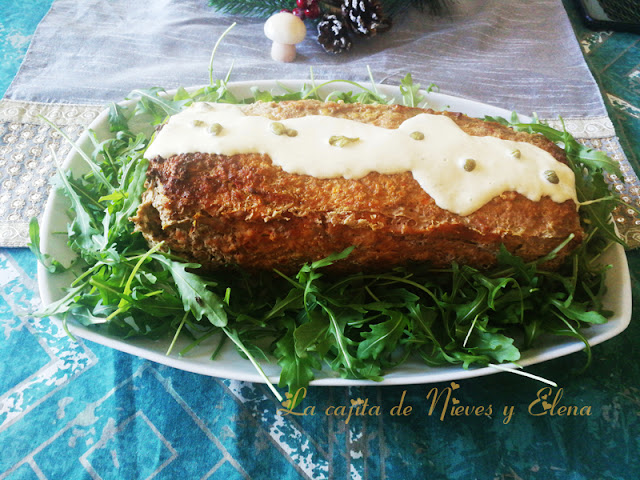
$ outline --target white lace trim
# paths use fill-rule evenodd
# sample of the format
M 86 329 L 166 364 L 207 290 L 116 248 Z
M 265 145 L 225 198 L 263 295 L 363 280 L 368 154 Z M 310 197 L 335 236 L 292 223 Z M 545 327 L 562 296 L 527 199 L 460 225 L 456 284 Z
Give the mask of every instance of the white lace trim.
M 104 105 L 55 104 L 50 104 L 35 102 L 16 101 L 14 100 L 4 99 L 0 101 L 0 122 L 14 122 L 38 124 L 44 124 L 46 123 L 40 116 L 47 118 L 58 126 L 65 125 L 88 125 L 99 113 L 105 109 Z
M 608 116 L 603 116 L 599 117 L 578 118 L 548 119 L 543 121 L 556 129 L 562 130 L 563 122 L 567 131 L 576 138 L 585 139 L 605 138 L 616 136 L 614 125 Z
M 29 224 L 22 222 L 18 223 L 0 222 L 0 246 L 5 247 L 25 247 L 29 241 Z

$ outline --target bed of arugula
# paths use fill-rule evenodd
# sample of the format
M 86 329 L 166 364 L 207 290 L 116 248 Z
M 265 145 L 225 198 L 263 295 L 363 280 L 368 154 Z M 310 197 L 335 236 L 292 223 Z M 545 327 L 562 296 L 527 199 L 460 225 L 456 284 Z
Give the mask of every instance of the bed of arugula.
M 181 89 L 169 97 L 161 88 L 132 91 L 130 106 L 112 104 L 108 115 L 112 138 L 100 139 L 92 134 L 92 151 L 79 152 L 90 167 L 89 173 L 75 178 L 72 172 L 59 170 L 56 186 L 69 198 L 68 246 L 79 256 L 72 267 L 77 276 L 61 299 L 46 307 L 40 314 L 58 316 L 65 326 L 71 320 L 109 335 L 127 338 L 138 336 L 169 340 L 183 334 L 192 342 L 178 354 L 188 356 L 190 350 L 214 334 L 221 340 L 211 354 L 212 362 L 225 342 L 230 342 L 262 372 L 261 362 L 277 362 L 281 369 L 279 386 L 294 391 L 312 381 L 317 370 L 330 368 L 342 377 L 377 380 L 409 358 L 419 357 L 429 366 L 460 364 L 465 368 L 518 361 L 522 350 L 531 347 L 542 334 L 576 337 L 584 342 L 590 360 L 589 345 L 580 331 L 587 326 L 606 322 L 609 314 L 602 306 L 607 266 L 597 260 L 610 244 L 618 242 L 610 215 L 619 200 L 612 195 L 603 176 L 605 171 L 619 175 L 617 164 L 603 153 L 585 147 L 564 131 L 558 131 L 540 122 L 520 123 L 515 114 L 511 119 L 487 118 L 521 130 L 542 134 L 563 146 L 576 177 L 581 216 L 586 233 L 585 240 L 559 271 L 547 271 L 539 266 L 556 253 L 529 264 L 503 250 L 499 254 L 499 266 L 488 272 L 457 264 L 448 269 L 432 270 L 428 266 L 400 268 L 381 274 L 356 274 L 334 278 L 322 269 L 348 255 L 349 249 L 303 267 L 294 277 L 276 271 L 253 275 L 232 266 L 215 274 L 204 274 L 194 265 L 157 247 L 150 248 L 128 219 L 135 214 L 144 185 L 147 161 L 142 157 L 156 125 L 196 101 L 240 103 L 320 98 L 319 91 L 333 82 L 316 86 L 314 80 L 300 90 L 277 95 L 255 89 L 251 98 L 237 98 L 228 87 L 228 79 L 211 81 L 209 86 L 191 92 Z M 329 94 L 331 100 L 368 103 L 391 101 L 374 90 L 354 84 L 353 92 Z M 67 270 L 60 262 L 40 251 L 38 222 L 31 222 L 31 249 L 51 273 Z M 425 102 L 418 85 L 407 74 L 399 87 L 402 103 L 415 106 Z

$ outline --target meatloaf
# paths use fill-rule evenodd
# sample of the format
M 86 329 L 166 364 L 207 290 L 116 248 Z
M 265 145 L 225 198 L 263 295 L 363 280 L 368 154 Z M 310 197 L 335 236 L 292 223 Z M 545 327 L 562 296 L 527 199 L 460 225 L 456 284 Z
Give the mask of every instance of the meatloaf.
M 358 179 L 323 178 L 287 173 L 262 154 L 237 154 L 229 156 L 203 153 L 189 153 L 150 159 L 145 190 L 137 215 L 132 219 L 149 243 L 165 242 L 163 247 L 210 270 L 234 264 L 250 270 L 275 269 L 291 273 L 304 264 L 355 245 L 352 253 L 333 267 L 340 271 L 377 271 L 407 264 L 424 263 L 440 268 L 455 262 L 481 268 L 494 266 L 500 246 L 528 261 L 542 258 L 572 234 L 574 238 L 548 266 L 556 268 L 584 237 L 574 200 L 558 203 L 546 197 L 533 201 L 516 192 L 506 191 L 471 214 L 462 216 L 440 208 L 415 180 L 410 172 L 391 174 L 370 173 Z M 246 115 L 258 115 L 277 120 L 313 115 L 341 117 L 390 129 L 396 128 L 405 120 L 423 112 L 449 116 L 466 133 L 476 136 L 491 136 L 534 144 L 550 153 L 558 161 L 566 163 L 564 151 L 542 136 L 516 131 L 502 125 L 473 118 L 457 113 L 441 112 L 401 106 L 352 104 L 310 101 L 292 101 L 276 103 L 258 103 L 240 107 Z

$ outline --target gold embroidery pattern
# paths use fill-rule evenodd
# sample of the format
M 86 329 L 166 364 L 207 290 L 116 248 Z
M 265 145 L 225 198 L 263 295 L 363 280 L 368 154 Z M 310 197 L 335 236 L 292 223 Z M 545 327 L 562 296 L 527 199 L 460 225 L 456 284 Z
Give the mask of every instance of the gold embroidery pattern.
M 52 149 L 59 162 L 63 162 L 71 149 L 67 141 L 57 132 L 46 123 L 41 116 L 50 120 L 74 140 L 98 114 L 104 108 L 100 106 L 53 105 L 4 100 L 0 102 L 0 247 L 24 247 L 29 242 L 28 225 L 31 218 L 41 214 L 50 190 L 50 180 L 57 172 Z
M 633 206 L 640 211 L 640 182 L 628 160 L 627 160 L 617 139 L 618 138 L 609 138 L 593 140 L 586 142 L 592 148 L 604 151 L 620 164 L 620 169 L 623 177 L 619 178 L 615 175 L 607 175 L 606 179 L 610 184 L 612 188 L 628 206 L 627 206 L 621 205 L 616 208 L 613 216 L 620 235 L 627 244 L 629 249 L 640 247 L 640 215 L 633 210 L 629 206 Z

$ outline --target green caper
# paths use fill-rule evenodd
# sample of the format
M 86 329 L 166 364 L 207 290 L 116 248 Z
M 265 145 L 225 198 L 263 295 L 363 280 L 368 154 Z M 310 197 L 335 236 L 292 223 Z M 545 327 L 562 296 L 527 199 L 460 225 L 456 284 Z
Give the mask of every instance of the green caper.
M 553 184 L 558 184 L 559 182 L 559 178 L 556 172 L 552 170 L 547 170 L 543 172 L 545 179 L 549 182 Z
M 521 154 L 520 150 L 516 149 L 511 152 L 511 156 L 518 159 L 521 158 Z
M 279 135 L 283 135 L 287 133 L 287 129 L 282 123 L 278 122 L 272 122 L 270 125 L 270 129 L 274 134 Z
M 418 131 L 415 131 L 410 134 L 410 137 L 415 140 L 424 140 L 425 137 L 423 133 Z
M 469 172 L 473 171 L 476 167 L 476 161 L 473 159 L 469 159 L 471 158 L 467 159 L 466 159 L 463 165 L 463 167 L 465 171 Z
M 210 134 L 216 136 L 220 134 L 223 128 L 220 123 L 215 123 L 211 125 L 208 130 Z
M 298 135 L 298 131 L 294 129 L 288 128 L 286 130 L 286 135 L 290 137 L 295 137 Z
M 192 125 L 195 127 L 204 127 L 206 126 L 206 122 L 202 121 L 203 120 L 199 120 L 195 119 L 197 120 L 193 120 Z
M 357 138 L 346 137 L 342 135 L 338 135 L 334 136 L 331 136 L 329 140 L 330 145 L 342 148 L 357 142 L 361 139 Z

